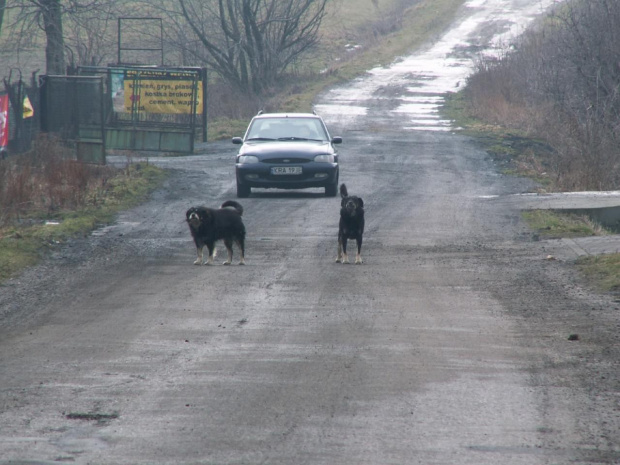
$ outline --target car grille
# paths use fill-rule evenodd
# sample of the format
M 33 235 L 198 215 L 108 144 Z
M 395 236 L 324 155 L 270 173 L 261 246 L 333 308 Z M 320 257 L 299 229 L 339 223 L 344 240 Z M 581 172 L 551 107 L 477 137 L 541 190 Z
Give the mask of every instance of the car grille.
M 280 158 L 275 158 L 265 159 L 261 161 L 265 163 L 280 164 L 297 164 L 308 163 L 312 161 L 312 160 L 301 158 L 282 157 Z

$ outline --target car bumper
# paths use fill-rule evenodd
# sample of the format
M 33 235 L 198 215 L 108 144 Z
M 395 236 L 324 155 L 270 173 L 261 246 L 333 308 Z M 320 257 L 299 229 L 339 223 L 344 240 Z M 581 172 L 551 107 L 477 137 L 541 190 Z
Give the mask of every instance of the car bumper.
M 275 165 L 260 166 L 259 162 L 258 164 L 236 164 L 236 176 L 238 184 L 249 187 L 264 188 L 299 189 L 317 187 L 323 187 L 334 184 L 338 182 L 338 164 L 318 163 L 302 166 L 302 174 L 294 175 L 275 175 L 271 174 L 271 167 Z

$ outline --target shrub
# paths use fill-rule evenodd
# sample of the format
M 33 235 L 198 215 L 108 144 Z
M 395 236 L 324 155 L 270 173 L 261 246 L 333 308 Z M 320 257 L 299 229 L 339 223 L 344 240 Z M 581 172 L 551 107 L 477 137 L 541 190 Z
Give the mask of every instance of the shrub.
M 556 8 L 550 16 L 526 33 L 499 57 L 481 57 L 474 73 L 469 79 L 466 93 L 471 114 L 486 121 L 521 130 L 530 135 L 547 141 L 554 148 L 544 166 L 551 167 L 558 188 L 568 190 L 615 189 L 620 185 L 620 97 L 620 66 L 620 49 L 617 44 L 620 27 L 620 3 L 613 0 L 573 0 Z
M 0 161 L 0 226 L 5 226 L 15 222 L 34 221 L 38 218 L 53 217 L 56 212 L 74 209 L 96 204 L 102 196 L 100 191 L 108 186 L 108 180 L 119 171 L 113 167 L 87 164 L 72 159 L 58 140 L 42 135 L 37 139 L 31 152 Z

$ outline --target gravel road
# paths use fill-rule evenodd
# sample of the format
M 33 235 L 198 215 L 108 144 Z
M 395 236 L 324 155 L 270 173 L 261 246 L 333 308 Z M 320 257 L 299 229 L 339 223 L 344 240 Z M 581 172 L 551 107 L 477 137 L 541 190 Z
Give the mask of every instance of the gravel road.
M 57 249 L 51 258 L 0 288 L 0 464 L 90 463 L 95 464 L 370 464 L 620 464 L 620 305 L 613 296 L 591 292 L 573 270 L 573 251 L 556 241 L 536 241 L 520 219 L 518 206 L 501 198 L 532 189 L 530 181 L 499 174 L 489 157 L 467 138 L 448 128 L 443 120 L 421 131 L 401 105 L 421 98 L 401 76 L 372 86 L 377 73 L 342 89 L 334 89 L 318 100 L 336 135 L 342 135 L 341 179 L 367 206 L 362 266 L 335 264 L 339 198 L 326 198 L 321 191 L 258 191 L 241 201 L 248 232 L 246 266 L 194 266 L 195 252 L 184 218 L 185 209 L 197 203 L 215 207 L 234 196 L 234 146 L 228 142 L 209 143 L 195 156 L 145 159 L 170 170 L 169 180 L 144 205 L 121 214 L 115 224 Z M 356 87 L 373 89 L 369 98 L 350 97 Z M 122 157 L 109 157 L 112 164 L 124 164 Z

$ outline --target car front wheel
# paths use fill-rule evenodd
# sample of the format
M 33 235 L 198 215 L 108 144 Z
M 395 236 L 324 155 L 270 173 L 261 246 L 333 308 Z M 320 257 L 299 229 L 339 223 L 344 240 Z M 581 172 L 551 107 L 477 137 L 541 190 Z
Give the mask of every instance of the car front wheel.
M 248 198 L 251 192 L 251 188 L 247 186 L 241 185 L 237 183 L 237 197 L 240 198 Z
M 338 182 L 336 182 L 336 183 L 328 185 L 325 188 L 325 196 L 330 197 L 334 197 L 337 195 L 338 191 Z

